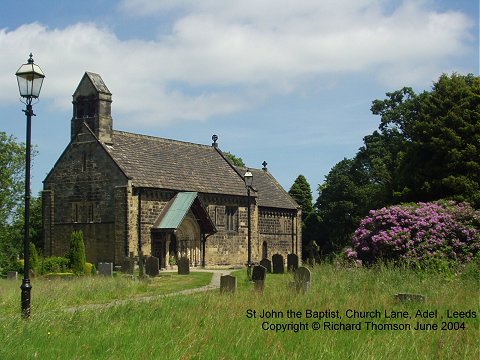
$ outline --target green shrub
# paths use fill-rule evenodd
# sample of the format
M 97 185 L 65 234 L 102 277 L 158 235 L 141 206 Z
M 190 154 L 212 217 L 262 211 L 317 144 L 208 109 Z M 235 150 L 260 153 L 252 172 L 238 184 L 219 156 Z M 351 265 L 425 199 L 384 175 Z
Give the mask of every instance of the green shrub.
M 85 274 L 88 275 L 96 275 L 96 268 L 94 264 L 87 262 L 85 264 Z
M 84 242 L 83 237 L 83 231 L 74 231 L 71 236 L 70 245 L 70 249 L 69 256 L 71 268 L 74 274 L 79 275 L 83 275 L 86 271 L 85 267 L 86 259 Z
M 43 274 L 54 273 L 63 273 L 68 272 L 70 265 L 69 259 L 68 259 L 64 257 L 46 257 L 48 258 L 44 258 L 42 263 L 41 264 L 41 271 Z
M 17 261 L 14 268 L 13 266 L 10 270 L 12 271 L 16 271 L 20 274 L 24 274 L 24 259 L 19 259 L 21 260 L 17 260 Z
M 38 253 L 34 244 L 30 242 L 30 249 L 29 247 L 30 256 L 29 258 L 30 262 L 29 266 L 33 271 L 36 275 L 40 274 L 41 272 L 39 257 Z M 6 269 L 8 271 L 16 271 L 20 274 L 24 274 L 24 259 L 20 259 Z

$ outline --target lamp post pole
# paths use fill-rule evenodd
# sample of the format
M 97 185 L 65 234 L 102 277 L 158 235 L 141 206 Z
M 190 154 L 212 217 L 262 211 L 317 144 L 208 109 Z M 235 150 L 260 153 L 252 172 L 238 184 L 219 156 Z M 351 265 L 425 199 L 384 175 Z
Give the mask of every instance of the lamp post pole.
M 251 239 L 251 201 L 250 186 L 248 186 L 247 189 L 247 195 L 248 201 L 247 199 L 248 207 L 247 214 L 248 218 L 247 222 L 248 230 L 248 257 L 247 264 L 249 268 L 251 267 L 252 263 L 252 251 L 251 246 L 252 248 Z
M 26 144 L 25 157 L 26 161 L 25 178 L 25 197 L 24 220 L 25 224 L 24 229 L 24 275 L 21 287 L 21 302 L 22 316 L 26 318 L 30 317 L 31 307 L 31 285 L 29 275 L 30 264 L 29 239 L 30 217 L 30 185 L 31 153 L 31 118 L 33 114 L 33 111 L 30 97 L 27 101 L 25 113 L 27 118 L 26 131 Z
M 244 180 L 247 190 L 247 218 L 248 216 L 247 223 L 248 230 L 247 237 L 247 273 L 249 280 L 251 277 L 252 267 L 252 255 L 251 232 L 251 191 L 253 180 L 253 175 L 248 168 L 244 176 Z
M 36 115 L 33 112 L 32 103 L 33 99 L 38 99 L 45 75 L 38 65 L 34 64 L 33 56 L 31 53 L 28 61 L 19 68 L 16 73 L 20 96 L 25 99 L 24 103 L 27 107 L 23 111 L 27 117 L 26 130 L 25 169 L 25 197 L 24 220 L 24 275 L 21 287 L 21 309 L 23 318 L 29 318 L 31 311 L 31 291 L 32 287 L 30 281 L 29 275 L 30 267 L 30 243 L 29 239 L 30 221 L 30 181 L 31 159 L 31 118 Z

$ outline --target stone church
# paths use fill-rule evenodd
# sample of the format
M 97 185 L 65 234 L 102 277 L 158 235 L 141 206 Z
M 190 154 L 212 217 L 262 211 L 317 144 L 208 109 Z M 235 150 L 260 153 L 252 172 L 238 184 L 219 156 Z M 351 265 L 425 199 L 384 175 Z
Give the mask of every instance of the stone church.
M 216 136 L 212 145 L 203 145 L 113 130 L 113 122 L 111 114 L 112 95 L 99 74 L 86 72 L 73 95 L 73 111 L 70 142 L 44 181 L 43 202 L 45 255 L 63 256 L 68 252 L 71 232 L 83 230 L 87 260 L 92 263 L 105 262 L 122 263 L 125 259 L 139 254 L 157 256 L 160 260 L 160 267 L 164 268 L 182 256 L 188 257 L 192 266 L 245 265 L 247 261 L 248 217 L 249 200 L 243 176 L 247 169 L 238 168 L 227 159 L 219 148 Z M 252 261 L 257 262 L 278 252 L 285 257 L 290 253 L 301 255 L 301 209 L 268 171 L 265 162 L 263 169 L 250 169 L 253 179 L 250 201 L 251 225 Z

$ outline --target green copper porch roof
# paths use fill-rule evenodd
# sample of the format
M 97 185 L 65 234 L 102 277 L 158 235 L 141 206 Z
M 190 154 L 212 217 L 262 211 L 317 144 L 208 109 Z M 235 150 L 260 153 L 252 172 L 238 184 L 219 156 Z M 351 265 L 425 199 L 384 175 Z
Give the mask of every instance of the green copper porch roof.
M 180 225 L 190 209 L 194 201 L 197 196 L 197 192 L 183 192 L 177 194 L 174 200 L 156 228 L 159 229 L 177 229 Z
M 198 198 L 198 192 L 179 192 L 167 204 L 153 225 L 152 230 L 157 231 L 173 231 L 179 228 L 189 211 L 191 210 L 200 226 L 203 233 L 206 234 L 215 233 L 216 231 L 215 227 L 203 205 Z

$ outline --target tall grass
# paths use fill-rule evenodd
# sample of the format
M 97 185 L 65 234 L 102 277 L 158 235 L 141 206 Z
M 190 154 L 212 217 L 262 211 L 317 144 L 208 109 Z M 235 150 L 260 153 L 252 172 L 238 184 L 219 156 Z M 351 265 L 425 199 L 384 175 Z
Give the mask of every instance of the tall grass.
M 133 280 L 129 277 L 122 276 L 108 277 L 97 276 L 93 277 L 89 276 L 50 279 L 46 278 L 33 279 L 32 300 L 32 312 L 35 313 L 70 307 L 95 303 L 106 303 L 116 300 L 166 294 L 182 290 L 200 287 L 209 284 L 212 277 L 211 273 L 193 272 L 187 276 L 179 275 L 172 273 L 166 273 L 154 278 L 149 278 L 141 280 Z M 20 281 L 0 280 L 0 316 L 8 314 L 17 314 L 20 307 Z
M 295 294 L 289 285 L 293 280 L 292 275 L 268 275 L 264 293 L 256 293 L 246 279 L 245 269 L 236 273 L 239 285 L 236 294 L 220 294 L 219 290 L 192 295 L 163 298 L 147 303 L 131 303 L 94 311 L 81 311 L 73 313 L 35 311 L 30 321 L 22 321 L 19 315 L 6 317 L 0 326 L 0 359 L 252 359 L 474 359 L 479 357 L 480 314 L 478 277 L 475 272 L 457 276 L 397 269 L 387 266 L 365 269 L 338 268 L 334 265 L 325 264 L 315 267 L 312 272 L 311 290 L 305 295 Z M 418 310 L 437 310 L 440 316 L 445 316 L 447 309 L 460 311 L 473 310 L 478 316 L 473 319 L 462 319 L 467 329 L 454 331 L 366 331 L 338 331 L 330 330 L 320 331 L 278 332 L 262 329 L 263 319 L 246 317 L 248 309 L 259 312 L 263 310 L 298 311 L 304 314 L 306 309 L 319 310 L 338 310 L 343 314 L 347 309 L 362 310 L 405 310 L 413 314 Z M 393 295 L 399 292 L 411 292 L 425 294 L 426 303 L 398 303 Z M 266 319 L 273 324 L 303 321 L 312 325 L 313 319 L 283 319 Z M 439 324 L 446 319 L 423 319 L 424 323 Z M 400 323 L 398 319 L 383 319 L 373 320 L 385 323 Z M 415 324 L 418 319 L 411 318 L 401 322 Z M 358 322 L 359 319 L 341 319 L 345 322 Z

